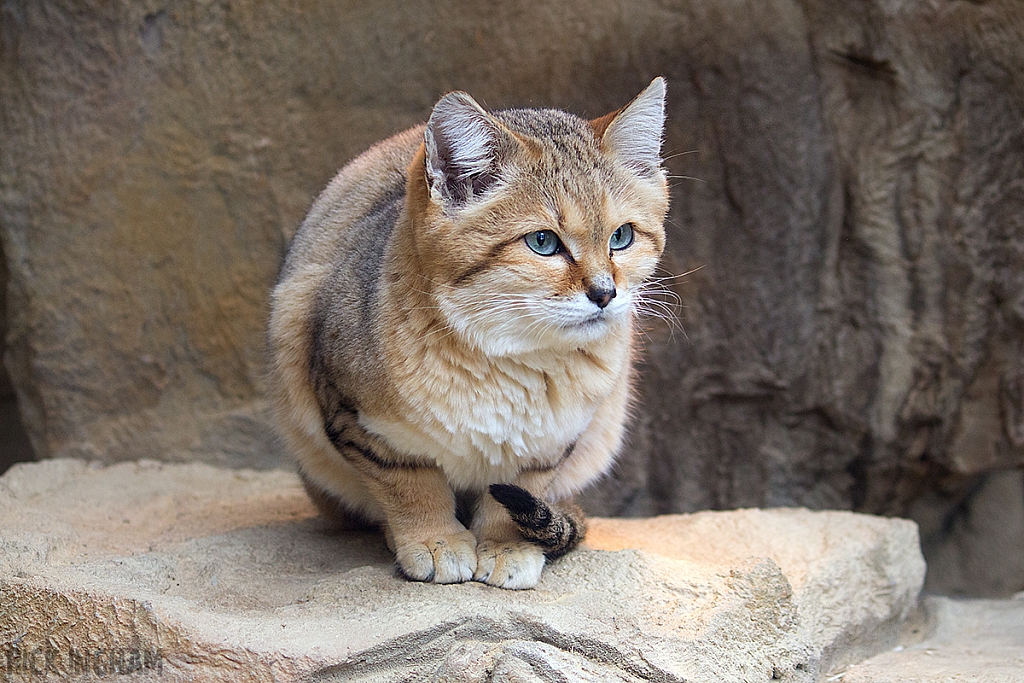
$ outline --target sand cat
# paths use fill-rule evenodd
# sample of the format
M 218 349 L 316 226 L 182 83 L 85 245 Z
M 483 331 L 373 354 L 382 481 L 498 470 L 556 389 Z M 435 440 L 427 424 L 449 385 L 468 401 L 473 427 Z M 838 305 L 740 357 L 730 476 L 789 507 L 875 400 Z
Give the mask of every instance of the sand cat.
M 344 167 L 318 198 L 293 240 L 273 295 L 270 325 L 271 385 L 283 436 L 297 458 L 303 482 L 321 511 L 341 521 L 370 523 L 383 529 L 401 572 L 410 579 L 446 583 L 474 580 L 514 590 L 536 586 L 545 563 L 578 545 L 585 531 L 582 514 L 568 500 L 609 469 L 622 439 L 627 414 L 637 301 L 663 250 L 668 191 L 660 156 L 664 119 L 664 81 L 658 77 L 622 110 L 588 121 L 558 110 L 526 109 L 486 112 L 467 93 L 451 92 L 438 101 L 426 123 L 381 142 Z

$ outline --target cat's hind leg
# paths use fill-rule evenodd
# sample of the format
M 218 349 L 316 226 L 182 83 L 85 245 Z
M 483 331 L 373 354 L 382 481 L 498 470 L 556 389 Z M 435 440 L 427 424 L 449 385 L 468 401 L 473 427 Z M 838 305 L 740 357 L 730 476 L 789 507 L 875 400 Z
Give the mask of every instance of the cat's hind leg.
M 299 475 L 305 491 L 324 519 L 333 528 L 340 531 L 368 531 L 382 527 L 382 522 L 373 518 L 381 516 L 362 514 L 344 500 L 340 495 L 317 483 L 304 471 L 300 468 Z

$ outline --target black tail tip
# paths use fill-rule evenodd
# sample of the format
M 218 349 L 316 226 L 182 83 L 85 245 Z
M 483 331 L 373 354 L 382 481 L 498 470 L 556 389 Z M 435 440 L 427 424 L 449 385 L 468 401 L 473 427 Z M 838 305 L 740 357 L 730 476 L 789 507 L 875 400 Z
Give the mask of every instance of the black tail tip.
M 538 514 L 539 508 L 546 507 L 543 502 L 521 487 L 510 484 L 491 484 L 488 489 L 492 497 L 508 510 L 513 517 L 532 517 Z
M 489 486 L 490 495 L 507 510 L 511 519 L 516 525 L 526 540 L 541 547 L 548 559 L 554 559 L 567 553 L 578 545 L 586 531 L 585 523 L 578 508 L 567 508 L 554 507 L 521 487 L 507 484 L 493 484 Z M 578 515 L 571 513 L 575 509 Z

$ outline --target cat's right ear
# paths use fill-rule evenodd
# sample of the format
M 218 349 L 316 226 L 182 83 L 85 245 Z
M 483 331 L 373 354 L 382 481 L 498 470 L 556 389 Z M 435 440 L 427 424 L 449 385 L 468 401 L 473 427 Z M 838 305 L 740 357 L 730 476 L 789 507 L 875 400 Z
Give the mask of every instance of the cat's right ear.
M 484 192 L 497 181 L 497 157 L 503 128 L 465 92 L 453 92 L 444 96 L 434 107 L 426 127 L 425 136 L 426 176 L 432 198 L 448 209 L 458 208 Z
M 662 161 L 660 156 L 665 120 L 665 80 L 658 76 L 645 89 L 623 108 L 590 122 L 591 127 L 606 152 L 645 176 L 657 173 Z

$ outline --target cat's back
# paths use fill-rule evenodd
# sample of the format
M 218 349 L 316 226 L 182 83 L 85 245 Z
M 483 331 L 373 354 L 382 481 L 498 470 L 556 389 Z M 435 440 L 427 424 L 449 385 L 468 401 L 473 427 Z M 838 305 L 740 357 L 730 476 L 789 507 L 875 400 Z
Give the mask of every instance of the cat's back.
M 398 134 L 375 145 L 343 167 L 322 192 L 314 203 L 292 241 L 278 281 L 283 281 L 295 276 L 298 270 L 324 269 L 336 265 L 337 257 L 361 252 L 361 243 L 374 241 L 374 235 L 365 230 L 352 230 L 353 226 L 367 221 L 404 197 L 407 167 L 423 139 L 423 125 Z
M 375 314 L 374 295 L 385 249 L 404 206 L 407 168 L 423 140 L 423 126 L 418 126 L 378 143 L 345 166 L 317 198 L 292 241 L 273 292 L 268 340 L 271 352 L 270 387 L 281 403 L 295 406 L 310 422 L 310 428 L 319 421 L 315 398 L 308 392 L 311 376 L 333 376 L 338 383 L 354 386 L 378 383 L 371 319 Z M 333 367 L 317 367 L 325 362 Z

